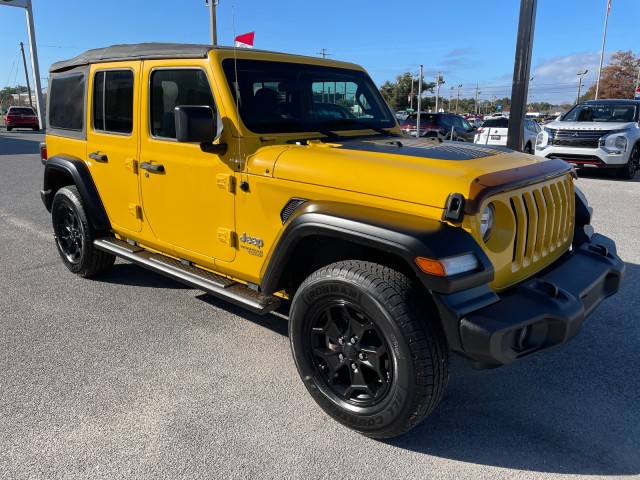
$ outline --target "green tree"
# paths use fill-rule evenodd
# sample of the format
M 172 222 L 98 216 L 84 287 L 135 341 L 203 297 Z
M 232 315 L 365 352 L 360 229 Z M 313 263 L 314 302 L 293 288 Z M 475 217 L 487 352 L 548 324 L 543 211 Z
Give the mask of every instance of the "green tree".
M 20 85 L 13 87 L 4 87 L 0 92 L 0 107 L 4 108 L 9 106 L 13 103 L 13 99 L 12 95 L 22 93 L 26 93 L 28 90 L 26 86 L 21 86 Z
M 417 100 L 419 84 L 418 78 L 414 77 L 409 71 L 397 76 L 394 84 L 387 80 L 380 88 L 380 92 L 391 107 L 396 110 L 405 110 L 409 108 L 417 108 Z M 433 93 L 436 83 L 434 82 L 426 83 L 423 76 L 422 85 L 422 93 L 429 91 Z M 414 99 L 412 103 L 413 107 L 411 107 L 410 103 L 411 92 L 413 92 Z

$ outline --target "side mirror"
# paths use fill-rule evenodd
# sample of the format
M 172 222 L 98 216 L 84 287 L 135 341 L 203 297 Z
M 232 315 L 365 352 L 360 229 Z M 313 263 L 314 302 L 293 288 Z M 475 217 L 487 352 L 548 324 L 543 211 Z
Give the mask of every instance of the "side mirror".
M 205 106 L 182 105 L 175 107 L 176 138 L 178 142 L 193 143 L 211 143 L 216 139 L 217 127 L 217 121 L 215 113 L 211 107 Z

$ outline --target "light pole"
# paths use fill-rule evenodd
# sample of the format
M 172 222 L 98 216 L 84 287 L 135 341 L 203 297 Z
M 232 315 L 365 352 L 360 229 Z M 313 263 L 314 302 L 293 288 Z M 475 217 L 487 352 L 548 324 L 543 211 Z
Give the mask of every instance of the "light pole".
M 32 4 L 31 0 L 0 0 L 0 6 L 4 5 L 9 6 L 24 8 L 25 12 L 28 32 L 31 62 L 31 68 L 34 81 L 34 86 L 36 93 L 36 103 L 39 125 L 41 129 L 45 127 L 44 120 L 44 109 L 40 79 L 35 32 Z
M 456 109 L 455 113 L 458 114 L 458 106 L 460 95 L 460 89 L 463 85 L 464 84 L 459 84 L 457 88 L 457 96 L 456 105 Z
M 414 89 L 414 81 L 418 74 L 413 74 L 411 78 L 411 96 L 410 107 L 413 111 L 413 107 Z
M 583 76 L 589 71 L 586 69 L 585 70 L 579 71 L 577 74 L 579 77 L 577 92 L 576 104 L 578 103 L 580 98 L 580 93 L 582 84 L 582 80 Z
M 436 89 L 435 108 L 435 113 L 439 112 L 439 99 L 440 79 L 440 73 L 438 70 L 437 74 L 436 83 Z
M 418 84 L 418 103 L 416 123 L 416 137 L 420 137 L 421 109 L 421 95 L 422 85 L 423 67 L 422 63 L 420 66 L 420 70 Z
M 449 112 L 451 112 L 452 111 L 451 106 L 452 102 L 452 98 L 454 89 L 453 85 L 451 88 L 450 86 L 450 96 L 448 108 Z
M 475 101 L 476 99 L 475 112 L 476 116 L 477 116 L 479 111 L 478 108 L 478 98 L 481 91 L 479 91 L 479 88 L 477 83 L 476 85 L 476 96 Z

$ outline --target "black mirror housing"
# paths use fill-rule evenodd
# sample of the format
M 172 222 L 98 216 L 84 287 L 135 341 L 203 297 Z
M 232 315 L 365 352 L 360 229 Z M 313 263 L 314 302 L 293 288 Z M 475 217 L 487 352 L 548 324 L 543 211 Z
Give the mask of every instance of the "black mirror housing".
M 175 107 L 176 138 L 179 142 L 192 143 L 211 143 L 216 139 L 217 129 L 217 120 L 216 115 L 212 108 L 207 106 L 182 105 Z

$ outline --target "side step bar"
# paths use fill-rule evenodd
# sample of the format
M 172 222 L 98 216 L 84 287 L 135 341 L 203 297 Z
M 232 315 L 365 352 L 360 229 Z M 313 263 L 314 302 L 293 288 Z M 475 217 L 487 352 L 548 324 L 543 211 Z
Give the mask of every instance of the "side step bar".
M 118 239 L 106 237 L 94 240 L 94 244 L 96 248 L 168 277 L 192 287 L 201 290 L 262 315 L 271 312 L 279 306 L 281 301 L 278 297 L 266 295 L 241 284 L 224 277 L 193 266 L 184 264 L 171 258 L 156 254 Z

